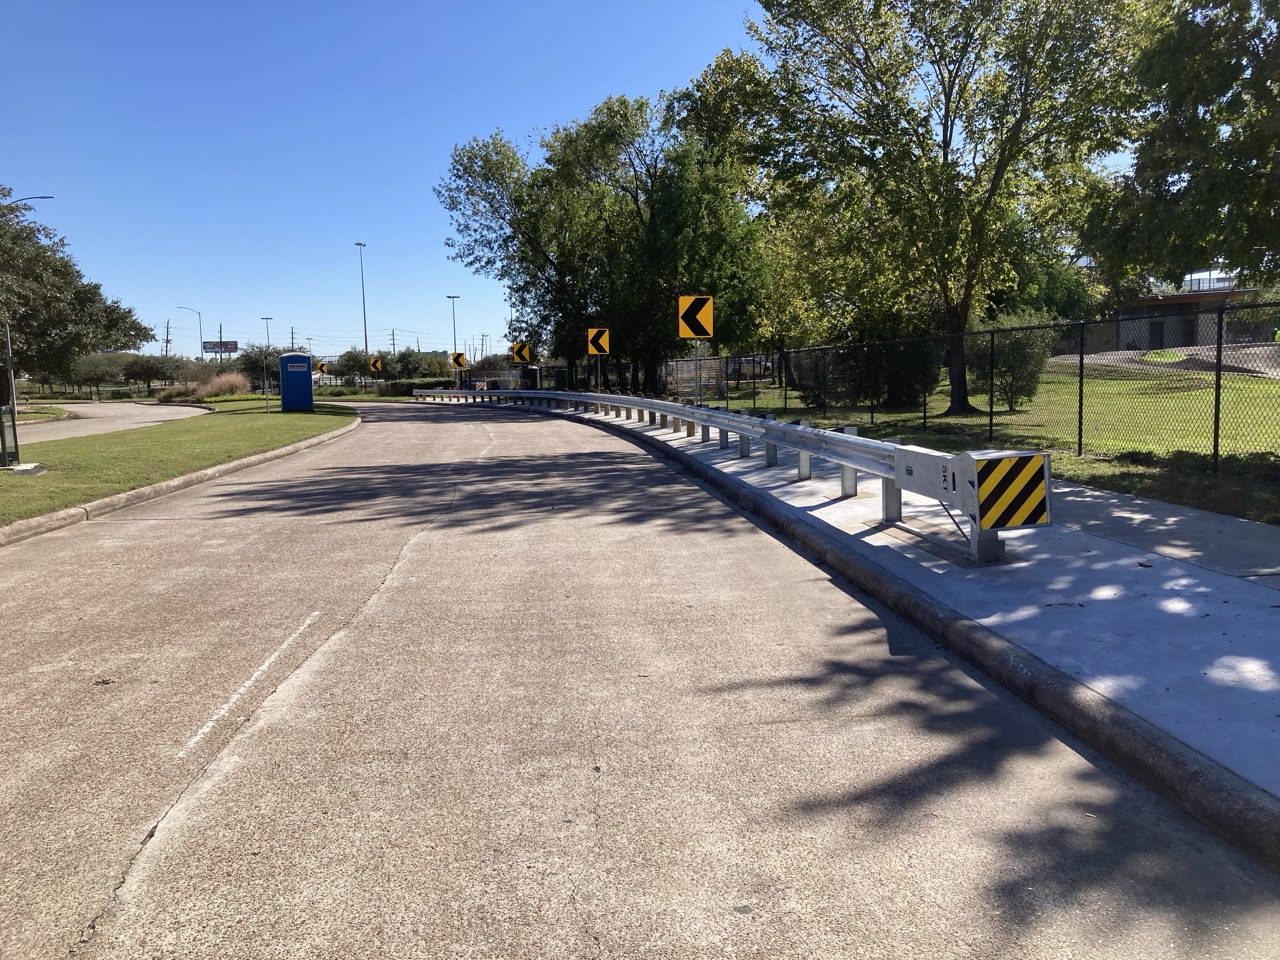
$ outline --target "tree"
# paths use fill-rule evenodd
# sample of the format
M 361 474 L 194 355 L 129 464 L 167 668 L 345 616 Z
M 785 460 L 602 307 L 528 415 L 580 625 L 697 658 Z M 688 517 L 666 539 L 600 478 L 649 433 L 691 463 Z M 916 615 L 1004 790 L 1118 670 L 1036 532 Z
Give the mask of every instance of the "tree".
M 435 191 L 452 218 L 457 235 L 448 241 L 454 259 L 507 284 L 516 313 L 507 337 L 532 343 L 538 354 L 564 357 L 572 366 L 585 358 L 587 329 L 608 326 L 616 372 L 649 392 L 657 392 L 659 362 L 690 349 L 678 336 L 675 311 L 678 295 L 694 292 L 717 296 L 716 340 L 725 344 L 743 344 L 753 335 L 763 276 L 761 234 L 740 194 L 740 176 L 733 166 L 722 162 L 694 135 L 680 133 L 669 102 L 612 97 L 597 106 L 585 120 L 555 128 L 542 139 L 543 161 L 534 167 L 499 133 L 455 149 L 449 174 Z
M 1280 125 L 1276 122 L 1280 87 L 1280 0 L 1180 0 L 1137 60 L 1135 72 L 1147 107 L 1135 146 L 1132 172 L 1116 179 L 1110 190 L 1100 191 L 1086 231 L 1089 248 L 1115 284 L 1139 288 L 1153 276 L 1179 286 L 1188 273 L 1221 263 L 1237 269 L 1249 280 L 1266 283 L 1280 279 Z
M 127 358 L 118 354 L 94 353 L 78 358 L 72 372 L 72 380 L 79 386 L 87 386 L 92 390 L 96 387 L 99 398 L 101 397 L 101 385 L 109 383 L 120 383 L 122 379 L 122 370 Z
M 148 394 L 150 394 L 154 381 L 175 379 L 181 366 L 180 358 L 174 357 L 143 354 L 136 354 L 125 358 L 123 365 L 123 376 L 130 381 L 143 383 Z
M 234 360 L 234 367 L 251 382 L 261 383 L 263 392 L 267 392 L 270 381 L 279 375 L 279 359 L 282 352 L 280 348 L 265 344 L 247 343 Z
M 872 215 L 868 226 L 893 262 L 921 264 L 949 335 L 950 413 L 970 412 L 963 335 L 993 289 L 1006 282 L 1009 258 L 1026 240 L 1025 220 L 1031 212 L 1055 207 L 1034 203 L 1038 195 L 1075 189 L 1089 160 L 1117 146 L 1125 132 L 1131 103 L 1123 70 L 1137 4 L 1094 0 L 1063 6 L 1051 0 L 979 0 L 958 4 L 948 0 L 761 0 L 768 17 L 754 30 L 775 66 L 778 112 L 774 119 L 775 165 L 785 174 L 837 185 L 854 176 L 864 181 Z
M 981 390 L 990 384 L 994 389 L 994 395 L 1013 413 L 1018 404 L 1031 401 L 1038 391 L 1042 374 L 1058 334 L 1055 329 L 1024 329 L 1031 327 L 1060 323 L 1062 318 L 1046 311 L 1025 309 L 1017 312 L 1002 314 L 982 326 L 986 329 L 995 331 L 994 359 L 991 348 L 973 350 L 968 359 L 975 389 Z
M 354 346 L 346 351 L 330 364 L 330 370 L 333 375 L 342 379 L 343 383 L 348 386 L 354 386 L 368 376 L 368 356 L 362 347 Z
M 132 310 L 105 296 L 98 284 L 87 281 L 66 250 L 66 243 L 48 229 L 27 219 L 28 206 L 4 202 L 13 194 L 9 188 L 0 186 L 0 319 L 9 321 L 16 368 L 50 380 L 71 380 L 78 359 L 97 351 L 135 349 L 154 338 L 153 331 L 138 321 Z M 0 400 L 7 401 L 8 378 L 0 377 Z

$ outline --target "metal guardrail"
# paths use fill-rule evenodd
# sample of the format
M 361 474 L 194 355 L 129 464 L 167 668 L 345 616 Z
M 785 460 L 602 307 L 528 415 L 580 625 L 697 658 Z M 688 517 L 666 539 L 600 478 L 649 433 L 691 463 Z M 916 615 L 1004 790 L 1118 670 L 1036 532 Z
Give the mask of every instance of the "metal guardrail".
M 796 453 L 799 480 L 811 479 L 813 458 L 840 466 L 842 497 L 856 496 L 859 471 L 881 478 L 882 521 L 901 525 L 903 489 L 960 508 L 970 522 L 969 553 L 979 560 L 996 560 L 1005 554 L 1000 530 L 1051 524 L 1049 455 L 1022 451 L 984 451 L 953 455 L 930 449 L 860 437 L 850 429 L 823 430 L 802 421 L 789 423 L 730 409 L 622 395 L 534 390 L 414 390 L 415 399 L 470 403 L 514 404 L 590 413 L 640 421 L 692 437 L 701 428 L 701 442 L 710 442 L 712 430 L 718 432 L 719 447 L 729 449 L 731 435 L 738 436 L 738 457 L 751 457 L 751 440 L 763 444 L 767 466 L 777 465 L 779 448 Z

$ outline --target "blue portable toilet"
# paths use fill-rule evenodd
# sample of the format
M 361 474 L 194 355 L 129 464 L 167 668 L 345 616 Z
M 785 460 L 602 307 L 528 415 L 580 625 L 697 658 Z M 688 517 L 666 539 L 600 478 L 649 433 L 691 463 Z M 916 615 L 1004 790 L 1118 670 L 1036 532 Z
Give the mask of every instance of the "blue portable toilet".
M 285 412 L 314 411 L 314 406 L 312 387 L 312 359 L 309 354 L 298 352 L 289 352 L 280 355 L 280 380 L 281 410 Z

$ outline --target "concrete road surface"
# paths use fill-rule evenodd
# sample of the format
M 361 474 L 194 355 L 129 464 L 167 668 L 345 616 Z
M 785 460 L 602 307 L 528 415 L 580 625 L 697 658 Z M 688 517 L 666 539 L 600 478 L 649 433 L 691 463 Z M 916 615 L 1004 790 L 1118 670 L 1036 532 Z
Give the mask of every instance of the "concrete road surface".
M 22 421 L 17 425 L 19 448 L 44 441 L 99 434 L 136 428 L 205 414 L 210 411 L 197 407 L 166 404 L 112 402 L 102 403 L 50 404 L 65 410 L 71 415 L 66 419 L 47 421 Z M 24 460 L 32 460 L 32 456 L 24 456 Z
M 504 408 L 367 407 L 365 426 L 332 444 L 0 551 L 0 678 L 0 953 L 5 957 L 748 957 L 1273 958 L 1280 955 L 1280 882 L 857 593 L 637 447 L 585 426 Z

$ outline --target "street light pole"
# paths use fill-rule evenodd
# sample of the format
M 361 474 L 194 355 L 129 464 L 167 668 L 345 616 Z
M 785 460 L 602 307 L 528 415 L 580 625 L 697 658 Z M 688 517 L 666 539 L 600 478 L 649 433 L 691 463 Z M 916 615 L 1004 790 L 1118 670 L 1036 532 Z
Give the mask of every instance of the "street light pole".
M 359 249 L 360 265 L 362 308 L 362 313 L 364 332 L 364 343 L 366 359 L 368 359 L 369 351 L 367 328 L 367 312 L 365 294 L 365 286 L 363 268 L 363 250 L 366 245 L 364 242 L 354 242 Z
M 446 295 L 451 302 L 451 306 L 453 333 L 453 353 L 457 354 L 456 325 L 456 301 L 460 295 Z M 461 368 L 457 367 L 457 375 L 458 385 L 461 389 Z
M 269 321 L 274 318 L 270 317 L 261 317 L 266 326 L 266 342 L 263 353 L 263 361 L 264 379 L 263 386 L 266 408 L 265 412 L 269 414 L 269 401 L 268 368 L 267 359 L 270 347 Z
M 201 312 L 193 308 L 180 306 L 178 309 L 182 309 L 197 313 L 198 323 L 198 335 L 200 338 L 200 357 L 202 366 L 205 362 L 202 329 L 202 317 Z

